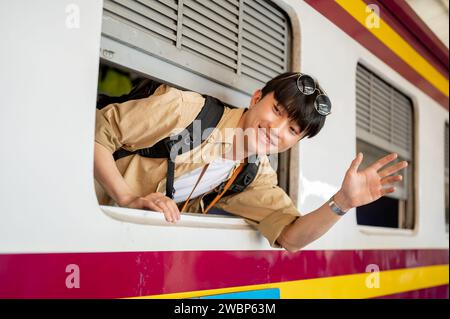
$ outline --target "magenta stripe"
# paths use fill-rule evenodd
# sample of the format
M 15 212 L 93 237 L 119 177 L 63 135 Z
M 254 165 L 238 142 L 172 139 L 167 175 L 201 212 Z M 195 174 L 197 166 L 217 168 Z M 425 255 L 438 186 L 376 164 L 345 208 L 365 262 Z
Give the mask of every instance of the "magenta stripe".
M 227 287 L 260 284 L 365 272 L 367 265 L 376 263 L 381 271 L 385 270 L 407 268 L 443 264 L 448 264 L 448 250 L 357 250 L 329 251 L 301 251 L 297 253 L 290 253 L 283 251 L 199 251 L 153 252 L 85 253 L 23 254 L 0 255 L 0 298 L 116 298 L 221 288 Z M 80 269 L 80 289 L 68 289 L 65 285 L 66 278 L 69 274 L 65 272 L 67 264 L 77 264 Z
M 438 286 L 430 288 L 423 289 L 411 291 L 395 294 L 379 297 L 374 299 L 449 299 L 449 285 L 441 285 L 443 286 Z

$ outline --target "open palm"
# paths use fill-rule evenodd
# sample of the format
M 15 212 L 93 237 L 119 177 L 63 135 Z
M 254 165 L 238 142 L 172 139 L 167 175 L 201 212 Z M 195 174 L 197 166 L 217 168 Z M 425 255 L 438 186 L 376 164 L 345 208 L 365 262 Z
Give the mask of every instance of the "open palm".
M 341 189 L 349 207 L 358 207 L 372 202 L 387 194 L 394 192 L 395 188 L 392 184 L 402 180 L 402 175 L 391 175 L 408 166 L 407 161 L 402 161 L 383 168 L 385 166 L 395 160 L 397 157 L 397 153 L 392 153 L 376 161 L 363 170 L 357 171 L 363 159 L 363 154 L 359 153 L 352 163 L 346 173 L 342 184 Z

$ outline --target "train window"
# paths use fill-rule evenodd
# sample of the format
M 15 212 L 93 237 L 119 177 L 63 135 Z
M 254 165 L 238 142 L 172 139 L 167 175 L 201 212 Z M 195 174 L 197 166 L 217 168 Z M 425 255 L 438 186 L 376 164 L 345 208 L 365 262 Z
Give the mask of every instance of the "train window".
M 289 18 L 269 0 L 230 0 L 226 1 L 212 0 L 205 1 L 187 0 L 152 0 L 148 1 L 128 0 L 104 0 L 102 32 L 102 53 L 104 58 L 133 69 L 126 59 L 129 53 L 121 52 L 121 44 L 157 58 L 164 61 L 241 92 L 249 94 L 275 76 L 289 70 L 290 35 Z M 175 84 L 197 91 L 197 87 L 191 87 L 187 78 L 179 78 Z M 157 66 L 153 66 L 156 72 Z
M 358 63 L 356 77 L 356 99 L 357 151 L 365 153 L 365 159 L 361 166 L 363 168 L 377 159 L 391 152 L 395 152 L 399 155 L 397 161 L 408 160 L 408 168 L 402 172 L 403 178 L 401 183 L 396 184 L 396 191 L 370 204 L 356 208 L 357 224 L 362 225 L 406 229 L 413 229 L 415 224 L 414 207 L 414 192 L 413 183 L 414 179 L 413 136 L 413 114 L 412 103 L 410 99 L 378 76 L 362 65 Z
M 279 74 L 288 71 L 290 67 L 291 33 L 289 17 L 278 7 L 269 0 L 229 0 L 225 1 L 211 0 L 206 1 L 188 0 L 104 0 L 100 54 L 101 58 L 98 92 L 100 98 L 105 95 L 118 96 L 129 92 L 133 85 L 143 78 L 147 78 L 179 88 L 217 97 L 228 105 L 246 107 L 254 90 L 263 87 L 267 81 Z M 277 156 L 271 156 L 271 162 L 277 171 L 281 187 L 289 193 L 289 166 L 290 150 Z
M 444 152 L 445 174 L 445 183 L 444 187 L 445 193 L 445 215 L 446 231 L 448 234 L 449 230 L 449 123 L 445 123 L 444 144 Z

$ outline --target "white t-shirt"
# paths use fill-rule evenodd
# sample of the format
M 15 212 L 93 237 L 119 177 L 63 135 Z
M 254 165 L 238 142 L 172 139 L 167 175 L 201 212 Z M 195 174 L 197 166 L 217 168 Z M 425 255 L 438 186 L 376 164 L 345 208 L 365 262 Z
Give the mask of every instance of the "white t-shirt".
M 191 197 L 194 198 L 208 192 L 221 184 L 229 175 L 235 166 L 239 165 L 240 162 L 226 159 L 219 157 L 210 163 L 210 164 Z M 175 192 L 173 200 L 177 203 L 185 201 L 188 197 L 199 177 L 203 167 L 200 167 L 175 179 L 174 184 L 174 188 Z

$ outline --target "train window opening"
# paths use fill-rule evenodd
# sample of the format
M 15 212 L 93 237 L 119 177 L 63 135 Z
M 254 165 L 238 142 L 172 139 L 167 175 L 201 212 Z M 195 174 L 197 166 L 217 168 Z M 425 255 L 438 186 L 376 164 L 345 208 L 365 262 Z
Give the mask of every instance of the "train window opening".
M 236 96 L 244 96 L 247 104 L 254 90 L 262 88 L 267 81 L 279 74 L 288 71 L 290 67 L 291 33 L 289 17 L 273 3 L 267 0 L 226 2 L 208 1 L 152 1 L 152 5 L 140 1 L 132 0 L 118 1 L 104 0 L 98 88 L 98 103 L 104 104 L 114 96 L 118 102 L 129 93 L 136 84 L 148 79 L 183 90 L 206 94 L 219 98 L 228 106 L 247 107 L 241 98 L 238 103 L 230 103 L 236 100 Z M 279 186 L 289 194 L 291 182 L 289 174 L 290 150 L 283 153 L 269 156 L 269 161 L 277 173 Z M 169 64 L 176 70 L 166 78 L 158 65 Z M 222 215 L 227 213 L 213 208 L 211 214 Z M 214 83 L 215 91 L 211 91 L 204 83 Z M 222 93 L 221 88 L 228 93 L 223 96 L 216 96 Z M 199 85 L 199 77 L 205 80 Z
M 449 124 L 448 121 L 445 125 L 444 140 L 444 152 L 445 174 L 444 179 L 445 183 L 444 187 L 445 195 L 445 222 L 446 232 L 449 233 Z
M 372 162 L 392 152 L 396 152 L 398 156 L 395 162 L 406 160 L 409 165 L 402 173 L 403 180 L 395 184 L 396 191 L 381 198 L 373 203 L 356 208 L 357 225 L 402 229 L 415 229 L 414 189 L 413 109 L 411 100 L 380 77 L 359 63 L 356 72 L 356 113 L 357 135 L 356 146 L 357 152 L 363 152 L 365 156 L 361 168 L 363 169 Z
M 410 175 L 408 167 L 403 173 L 403 180 L 395 185 L 396 191 L 386 196 L 381 197 L 380 199 L 370 204 L 358 207 L 356 216 L 358 225 L 408 229 L 412 229 L 411 212 L 408 212 L 408 179 Z M 357 150 L 364 153 L 364 162 L 359 166 L 363 169 L 371 163 L 384 156 L 389 154 L 389 152 L 358 139 L 357 142 Z M 406 159 L 400 156 L 393 162 L 393 164 Z
M 129 100 L 129 95 L 133 88 L 134 88 L 145 80 L 151 80 L 152 84 L 155 88 L 163 84 L 169 84 L 163 81 L 146 76 L 134 71 L 118 66 L 112 65 L 102 60 L 99 67 L 99 74 L 97 94 L 97 107 L 100 108 L 112 103 L 121 103 Z M 273 154 L 269 155 L 269 161 L 272 166 L 277 172 L 280 186 L 287 192 L 289 187 L 289 176 L 288 172 L 289 162 L 289 152 L 285 152 L 278 154 Z M 239 217 L 217 208 L 213 207 L 208 214 L 238 218 Z M 176 86 L 179 89 L 185 90 L 187 89 Z M 96 187 L 100 187 L 97 183 Z

